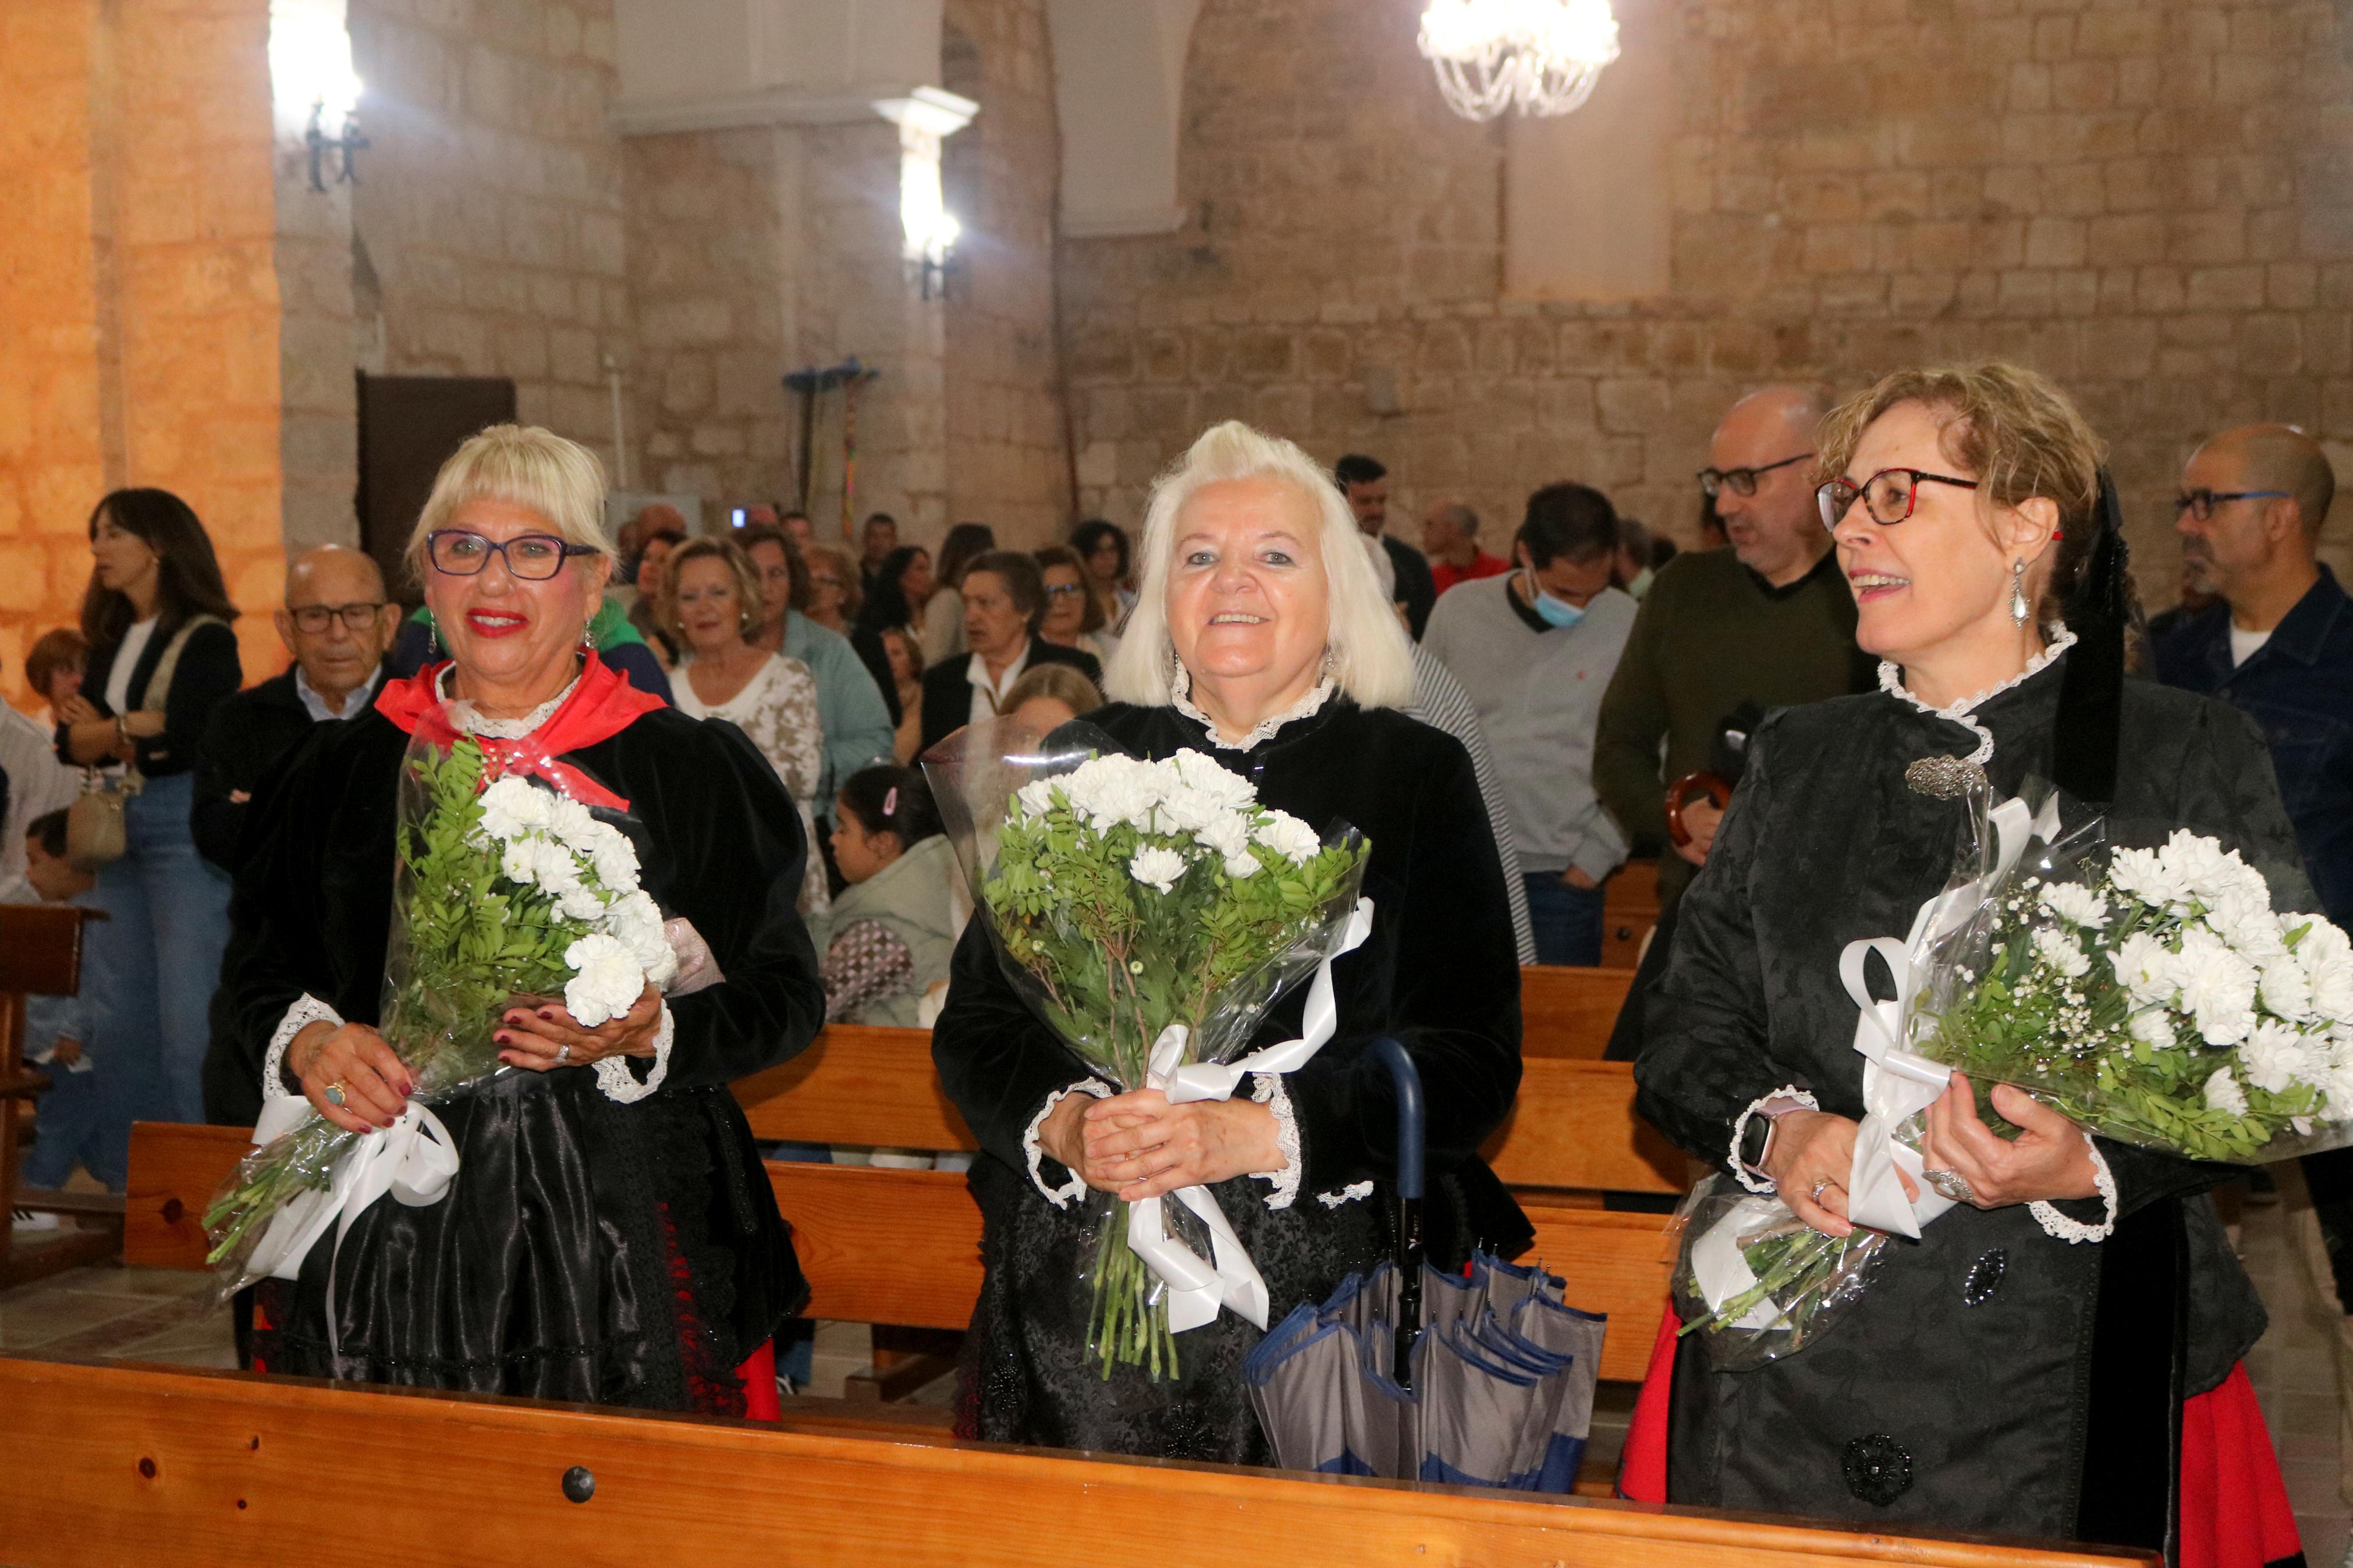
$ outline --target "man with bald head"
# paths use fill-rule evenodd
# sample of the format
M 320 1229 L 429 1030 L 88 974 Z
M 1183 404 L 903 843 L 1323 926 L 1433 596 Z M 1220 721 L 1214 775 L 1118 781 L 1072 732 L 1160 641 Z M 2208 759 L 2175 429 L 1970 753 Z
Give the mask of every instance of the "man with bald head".
M 2353 606 L 2316 549 L 2336 489 L 2332 468 L 2317 442 L 2293 426 L 2260 424 L 2224 431 L 2201 446 L 2185 466 L 2175 521 L 2190 582 L 2223 602 L 2179 622 L 2153 645 L 2158 674 L 2166 683 L 2219 696 L 2246 712 L 2264 732 L 2285 803 L 2326 914 L 2340 925 L 2353 921 Z
M 1645 973 L 1663 963 L 1672 909 L 1708 853 L 1722 812 L 1703 795 L 1682 813 L 1690 842 L 1670 843 L 1665 795 L 1670 784 L 1694 773 L 1736 773 L 1749 731 L 1765 710 L 1863 689 L 1871 679 L 1871 667 L 1854 647 L 1856 608 L 1820 518 L 1813 493 L 1817 428 L 1828 406 L 1820 389 L 1778 384 L 1737 400 L 1716 428 L 1697 482 L 1724 521 L 1730 548 L 1684 550 L 1659 569 L 1644 597 L 1599 713 L 1594 765 L 1596 792 L 1629 839 L 1661 852 L 1662 922 Z M 1621 1035 L 1640 1017 L 1640 984 Z M 1624 1055 L 1631 1038 L 1612 1047 Z
M 331 544 L 298 554 L 288 565 L 283 605 L 272 618 L 294 664 L 285 672 L 226 700 L 215 710 L 200 751 L 192 819 L 197 847 L 206 858 L 234 874 L 243 861 L 238 844 L 248 802 L 259 783 L 316 722 L 349 718 L 366 710 L 381 675 L 385 656 L 399 628 L 399 610 L 388 603 L 381 572 L 368 553 Z

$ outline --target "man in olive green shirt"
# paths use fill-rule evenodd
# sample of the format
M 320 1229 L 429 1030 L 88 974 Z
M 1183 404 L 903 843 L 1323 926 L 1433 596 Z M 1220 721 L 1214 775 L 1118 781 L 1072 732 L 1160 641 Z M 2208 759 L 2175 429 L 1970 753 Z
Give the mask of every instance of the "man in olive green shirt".
M 1630 839 L 1674 850 L 1662 858 L 1662 905 L 1670 908 L 1705 858 L 1722 813 L 1702 796 L 1683 812 L 1691 844 L 1669 846 L 1664 795 L 1668 784 L 1709 766 L 1725 722 L 1748 703 L 1764 711 L 1868 688 L 1872 664 L 1854 646 L 1856 608 L 1818 513 L 1813 492 L 1816 429 L 1826 410 L 1820 392 L 1778 385 L 1750 394 L 1734 405 L 1715 433 L 1701 482 L 1725 521 L 1731 549 L 1681 553 L 1661 569 L 1644 599 L 1599 711 L 1593 776 L 1598 795 Z

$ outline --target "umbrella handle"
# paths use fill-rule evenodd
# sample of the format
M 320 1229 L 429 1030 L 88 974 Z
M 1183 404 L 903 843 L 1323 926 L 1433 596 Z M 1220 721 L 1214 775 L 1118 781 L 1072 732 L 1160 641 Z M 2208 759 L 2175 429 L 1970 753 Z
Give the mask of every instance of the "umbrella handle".
M 1399 1299 L 1392 1379 L 1401 1387 L 1410 1387 L 1412 1347 L 1421 1330 L 1423 1249 L 1421 1205 L 1425 1194 L 1425 1112 L 1422 1082 L 1417 1067 L 1401 1041 L 1386 1035 L 1372 1041 L 1369 1052 L 1388 1067 L 1394 1081 L 1398 1109 L 1396 1205 L 1397 1265 L 1399 1271 Z

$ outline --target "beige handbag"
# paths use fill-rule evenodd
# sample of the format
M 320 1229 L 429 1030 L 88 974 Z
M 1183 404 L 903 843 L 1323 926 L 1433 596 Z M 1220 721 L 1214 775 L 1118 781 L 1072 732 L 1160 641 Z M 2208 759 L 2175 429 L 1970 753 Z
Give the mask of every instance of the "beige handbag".
M 120 781 L 108 781 L 97 766 L 85 767 L 82 792 L 69 807 L 67 831 L 69 862 L 78 870 L 93 872 L 127 854 L 126 802 L 144 786 L 135 761 L 126 764 Z M 167 699 L 182 652 L 194 630 L 202 624 L 227 624 L 215 616 L 197 616 L 184 623 L 170 640 L 142 692 L 136 710 L 162 711 L 160 702 L 150 709 L 147 699 L 159 693 Z

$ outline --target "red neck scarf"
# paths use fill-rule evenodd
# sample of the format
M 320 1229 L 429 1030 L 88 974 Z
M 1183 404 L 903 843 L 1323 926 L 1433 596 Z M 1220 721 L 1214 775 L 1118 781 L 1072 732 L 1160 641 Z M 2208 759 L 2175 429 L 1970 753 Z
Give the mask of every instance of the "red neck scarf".
M 572 693 L 548 720 L 528 736 L 512 740 L 473 736 L 489 761 L 484 782 L 510 773 L 543 776 L 585 805 L 627 812 L 629 803 L 577 770 L 557 760 L 564 754 L 613 737 L 643 715 L 665 707 L 660 699 L 637 689 L 591 651 Z M 449 721 L 438 693 L 438 679 L 448 661 L 427 667 L 406 680 L 386 683 L 375 702 L 375 710 L 406 732 L 446 747 L 454 744 L 461 734 Z

